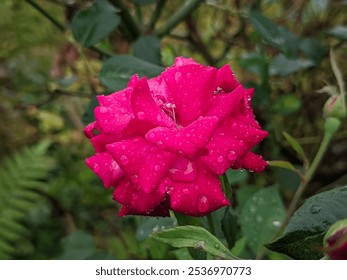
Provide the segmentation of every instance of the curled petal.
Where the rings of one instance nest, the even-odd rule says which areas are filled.
[[[111,186],[116,186],[119,181],[125,176],[116,161],[115,162],[109,153],[105,152],[104,153],[96,154],[95,155],[91,157],[86,159],[86,163],[103,182],[106,188],[108,188]]]
[[[238,87],[240,85],[236,79],[229,65],[225,65],[219,69],[217,73],[217,85],[221,88],[226,92],[228,93],[232,91]]]
[[[171,207],[174,211],[193,216],[203,216],[224,206],[230,205],[229,201],[226,198],[221,190],[221,184],[217,176],[208,171],[199,165],[197,177],[194,183],[178,182],[173,181],[170,193],[170,201]]]
[[[207,117],[205,118],[201,118],[197,120],[188,126],[183,128],[179,130],[177,129],[175,130],[167,128],[162,127],[158,127],[151,130],[145,136],[148,141],[152,143],[155,143],[162,148],[167,149],[175,153],[181,153],[189,155],[193,155],[205,147],[210,140],[218,124],[218,117]]]
[[[87,125],[84,129],[84,134],[90,139],[94,137],[95,135],[94,130],[98,130],[100,129],[96,121],[94,122],[93,122]]]
[[[242,166],[240,167],[256,172],[262,172],[266,168],[268,164],[267,163],[262,157],[262,156],[255,154],[249,151],[239,164]]]
[[[155,102],[152,96],[146,79],[142,78],[136,85],[133,92],[131,100],[132,107],[135,115],[139,120],[151,123],[154,126],[158,126],[171,127],[175,126],[174,121],[165,114]]]
[[[124,179],[115,189],[113,195],[114,200],[115,200],[126,207],[120,215],[135,214],[139,214],[143,213],[148,215],[157,209],[160,204],[164,202],[165,198],[166,198],[165,189],[161,188],[158,188],[153,192],[149,194],[145,193],[138,189],[136,185]]]
[[[197,64],[191,64],[178,67],[169,68],[162,75],[171,93],[176,109],[176,117],[179,124],[185,127],[204,114],[208,106],[209,96],[213,93],[216,88],[216,75],[217,71],[215,68],[202,66]]]

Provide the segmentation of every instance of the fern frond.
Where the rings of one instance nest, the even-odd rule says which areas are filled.
[[[0,259],[10,259],[16,251],[15,246],[16,241],[28,235],[28,231],[23,224],[30,210],[39,203],[42,197],[37,191],[46,187],[50,172],[54,167],[54,162],[52,158],[47,155],[47,150],[49,146],[49,142],[42,142],[34,146],[25,148],[2,161],[0,167]]]

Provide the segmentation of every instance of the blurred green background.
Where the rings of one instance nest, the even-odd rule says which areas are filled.
[[[85,13],[94,1],[70,0],[40,0],[32,1],[2,0],[0,14],[0,251],[1,259],[186,259],[191,257],[186,249],[173,249],[150,238],[151,232],[176,225],[172,218],[117,217],[119,207],[112,199],[112,191],[104,189],[101,182],[85,165],[84,159],[93,154],[92,147],[81,131],[91,119],[95,95],[112,91],[117,75],[110,76],[102,62],[111,53],[128,55],[162,66],[171,66],[176,56],[192,57],[199,63],[219,67],[229,63],[238,79],[245,86],[256,88],[253,105],[258,121],[271,134],[257,149],[267,160],[286,160],[297,166],[302,164],[283,136],[284,130],[296,138],[311,159],[316,151],[322,136],[323,117],[322,109],[329,95],[316,92],[327,84],[337,85],[329,60],[329,48],[333,48],[344,78],[347,72],[347,1],[318,0],[272,1],[232,0],[178,1],[146,0],[102,1],[101,7],[110,9],[100,13],[114,22],[103,22],[101,14]],[[294,172],[277,168],[269,168],[264,173],[255,175],[244,171],[228,171],[228,179],[235,202],[225,214],[225,209],[214,213],[214,218],[218,223],[216,233],[221,240],[236,245],[233,249],[235,255],[253,259],[259,252],[261,244],[270,240],[277,225],[271,215],[278,210],[280,218],[299,184],[299,178]],[[340,179],[337,184],[347,183],[347,128],[345,124],[337,135],[304,196],[308,197]],[[246,217],[252,206],[248,201],[256,193],[267,201],[257,210],[260,218],[250,222]],[[85,34],[83,20],[99,28],[103,32]],[[230,218],[227,226],[233,236],[225,236],[219,222],[226,217]],[[285,257],[268,251],[264,258],[276,259]],[[262,220],[270,217],[272,222],[268,227],[262,226]],[[130,71],[124,62],[119,73]],[[56,20],[55,25],[48,19],[48,15]],[[257,226],[261,232],[254,237]],[[256,192],[272,185],[262,193]]]

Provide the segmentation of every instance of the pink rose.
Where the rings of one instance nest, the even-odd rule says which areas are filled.
[[[201,65],[192,60],[178,57],[173,66],[168,68],[159,76],[151,79],[132,77],[127,88],[107,96],[102,95],[98,96],[99,106],[95,108],[96,121],[88,125],[84,131],[96,150],[96,154],[86,160],[87,165],[100,177],[106,187],[114,187],[114,199],[123,206],[118,216],[133,214],[156,216],[169,216],[169,209],[192,216],[203,216],[223,206],[228,206],[229,202],[221,190],[221,184],[218,178],[230,168],[236,169],[243,168],[258,172],[263,171],[267,165],[261,156],[254,154],[250,150],[267,136],[267,132],[262,130],[255,118],[251,107],[252,89],[245,89],[237,82],[229,66],[225,65],[220,69]]]

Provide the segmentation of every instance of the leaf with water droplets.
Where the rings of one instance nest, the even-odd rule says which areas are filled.
[[[154,217],[152,218],[147,218],[141,223],[136,232],[136,239],[139,241],[143,241],[147,238],[154,232],[159,232],[159,231],[174,227],[177,223],[175,219],[167,217],[163,218],[160,218]]]
[[[179,226],[174,228],[166,230],[153,234],[154,239],[172,246],[178,248],[186,247],[191,248],[202,250],[214,256],[219,257],[225,259],[238,259],[237,257],[233,256],[227,248],[220,241],[220,240],[213,235],[208,231],[202,227],[190,226]]]
[[[324,255],[321,249],[323,246],[323,237],[328,228],[334,223],[339,220],[347,218],[347,186],[343,186],[335,189],[318,194],[306,200],[304,204],[296,211],[290,220],[283,236],[271,243],[266,245],[267,248],[277,252],[286,254],[295,259],[319,259]]]
[[[284,220],[285,216],[285,212],[284,207],[276,187],[270,187],[268,188],[260,189],[247,200],[241,211],[240,220],[241,228],[244,236],[247,236],[249,245],[256,255],[263,244],[270,241],[278,228],[278,224]]]

